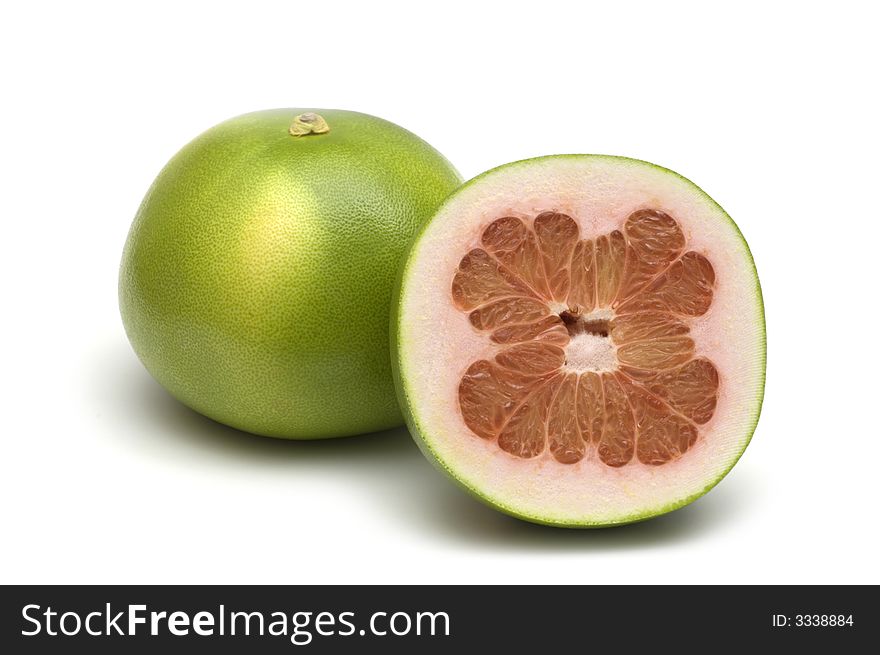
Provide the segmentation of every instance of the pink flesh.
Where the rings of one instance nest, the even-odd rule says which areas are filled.
[[[635,460],[656,467],[680,458],[697,441],[700,426],[711,420],[719,394],[719,375],[710,358],[697,356],[688,321],[709,311],[716,281],[714,267],[704,255],[687,249],[685,236],[674,218],[659,210],[643,209],[630,214],[620,229],[582,240],[577,221],[559,212],[541,212],[532,221],[507,216],[492,221],[482,230],[481,245],[462,256],[451,286],[453,306],[468,314],[472,328],[503,347],[491,360],[476,360],[463,375],[458,390],[459,407],[465,424],[476,436],[496,442],[500,449],[515,458],[534,458],[548,450],[559,464],[569,465],[594,455],[607,467],[622,467]],[[606,370],[581,370],[570,364],[567,354],[575,334],[608,340],[617,364]],[[595,312],[611,315],[610,319],[590,317]]]

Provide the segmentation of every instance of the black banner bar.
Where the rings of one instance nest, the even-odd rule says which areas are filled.
[[[124,652],[205,653],[337,653],[341,652],[448,653],[454,648],[491,648],[493,652],[544,652],[563,646],[587,653],[599,647],[617,647],[632,653],[634,643],[681,652],[701,652],[738,647],[828,648],[840,653],[860,652],[863,645],[878,643],[880,610],[874,587],[812,586],[779,587],[639,586],[504,587],[308,586],[136,586],[22,586],[2,588],[2,653]]]

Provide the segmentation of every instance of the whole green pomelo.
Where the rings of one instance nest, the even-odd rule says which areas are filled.
[[[388,339],[390,299],[400,260],[411,238],[461,180],[452,165],[427,143],[393,123],[366,114],[337,110],[278,109],[251,113],[224,122],[191,141],[166,165],[147,193],[133,222],[123,254],[119,286],[120,308],[127,335],[145,367],[172,395],[198,412],[236,428],[263,435],[303,439],[343,436],[389,428],[402,422],[393,387]]]

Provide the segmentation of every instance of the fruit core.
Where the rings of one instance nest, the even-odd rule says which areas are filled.
[[[563,465],[596,458],[606,466],[620,467],[636,461],[646,465],[663,465],[680,457],[697,442],[700,430],[714,415],[720,383],[717,368],[707,357],[696,355],[689,322],[709,311],[716,282],[714,268],[703,254],[687,249],[686,238],[675,218],[654,208],[644,208],[631,213],[618,230],[583,240],[576,220],[565,214],[548,210],[531,219],[509,216],[493,220],[482,231],[480,245],[463,255],[452,281],[452,303],[468,316],[471,326],[499,347],[493,359],[475,360],[462,375],[458,391],[459,410],[466,425],[476,436],[496,442],[500,449],[519,459],[548,455]]]

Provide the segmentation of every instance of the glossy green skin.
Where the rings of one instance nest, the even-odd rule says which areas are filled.
[[[195,138],[167,164],[146,195],[131,228],[123,254],[119,286],[120,309],[128,337],[145,367],[171,394],[195,410],[225,424],[260,435],[304,439],[344,436],[389,428],[403,422],[394,394],[388,341],[389,303],[400,260],[411,238],[461,179],[444,157],[412,133],[379,118],[349,111],[312,109],[279,109],[248,114],[226,121]],[[287,132],[295,115],[314,110],[326,119],[331,132],[294,137]]]

